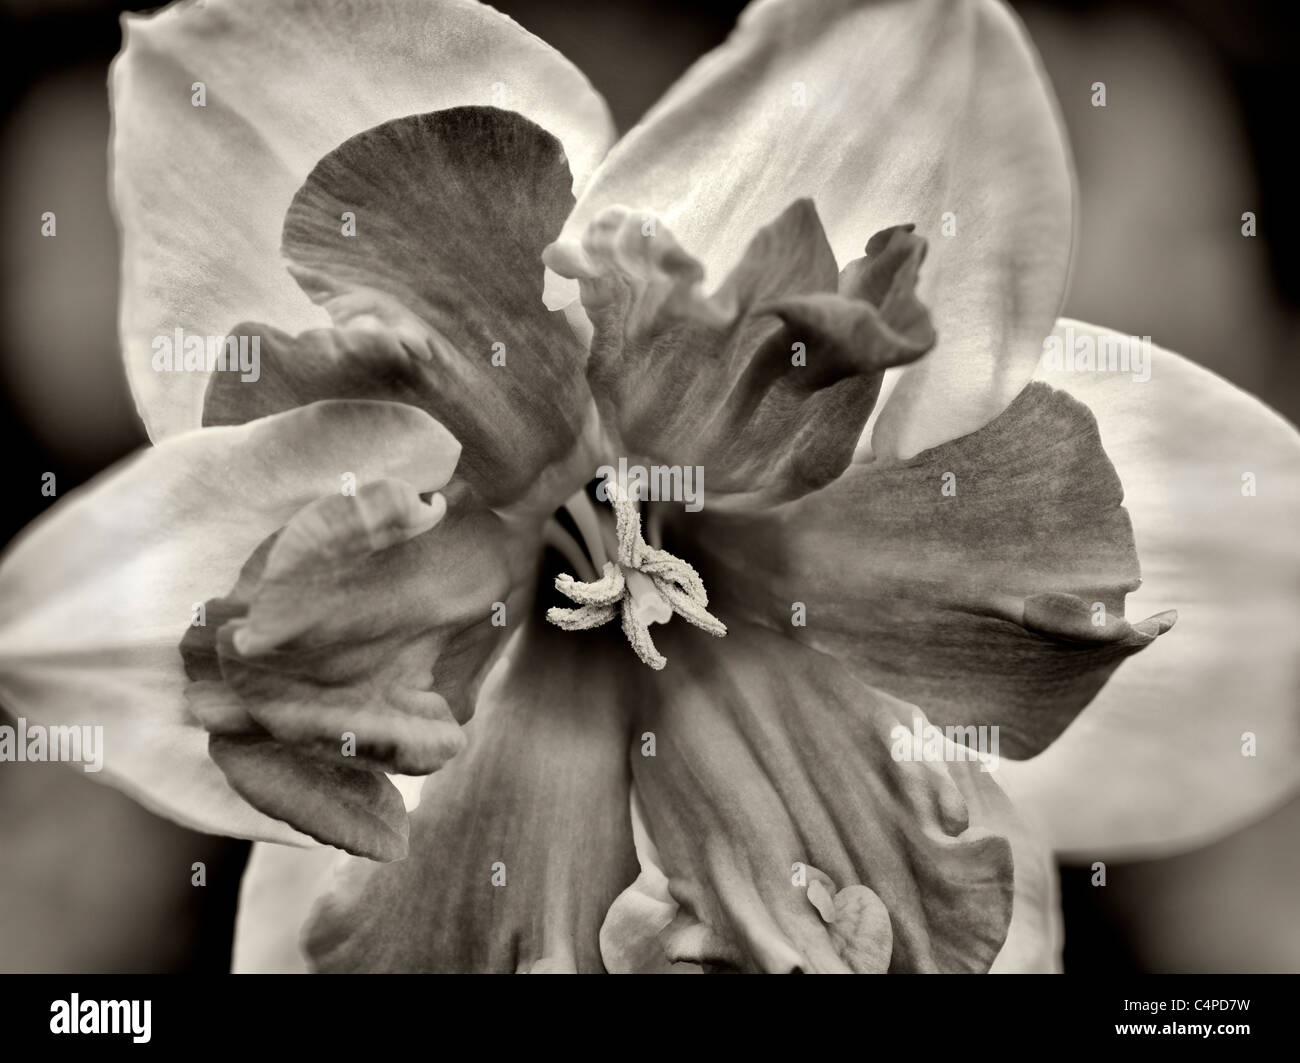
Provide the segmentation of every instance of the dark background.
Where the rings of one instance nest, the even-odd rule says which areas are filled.
[[[1294,189],[1295,55],[1300,47],[1300,4],[1220,0],[1017,2],[1060,98],[1080,174],[1080,250],[1066,314],[1153,339],[1198,361],[1256,394],[1295,421],[1300,418],[1300,365],[1293,353],[1300,303],[1300,262]],[[5,428],[6,503],[0,515],[2,543],[50,504],[38,491],[42,472],[55,471],[61,494],[147,441],[119,365],[115,325],[118,249],[107,197],[106,67],[119,46],[118,5],[94,0],[1,0],[0,5],[0,300],[0,422]],[[0,765],[0,971],[222,971],[228,969],[232,921],[247,844],[186,832],[78,772],[40,764]],[[1086,869],[1062,869],[1067,971],[1300,970],[1300,808],[1298,801],[1241,834],[1180,858],[1110,867],[1107,887],[1093,888]],[[586,4],[519,0],[495,4],[571,58],[608,99],[620,129],[627,129],[694,58],[725,38],[741,2],[676,3],[641,0]],[[45,209],[57,211],[60,239],[42,240],[38,218]],[[1257,213],[1259,237],[1242,239],[1240,215]],[[1092,82],[1107,83],[1108,107],[1090,107]],[[207,863],[208,887],[190,886],[190,864]]]

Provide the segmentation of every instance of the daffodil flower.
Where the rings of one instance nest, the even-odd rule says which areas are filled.
[[[617,143],[604,102],[569,62],[508,19],[469,0],[371,0],[326,5],[220,0],[130,18],[112,77],[114,191],[123,239],[121,337],[127,372],[154,446],[58,503],[13,546],[0,572],[0,693],[10,711],[36,721],[104,724],[104,779],[191,828],[262,840],[244,879],[239,969],[945,971],[1055,970],[1061,944],[1051,849],[1087,860],[1194,845],[1257,817],[1297,788],[1297,433],[1256,401],[1168,351],[1152,351],[1148,376],[1044,360],[1053,343],[1115,351],[1125,337],[1057,318],[1067,283],[1073,212],[1070,160],[1039,65],[1015,17],[993,0],[762,0]],[[597,478],[618,460],[707,474],[699,511]],[[261,364],[251,374],[212,362],[225,336],[257,338]],[[972,734],[993,732],[1000,755],[974,759]],[[178,328],[202,347],[158,357]],[[935,755],[910,755],[908,734],[932,735]]]

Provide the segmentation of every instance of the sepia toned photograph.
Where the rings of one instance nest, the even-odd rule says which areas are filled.
[[[1300,11],[1267,2],[1060,0],[610,0],[186,0],[160,7],[84,0],[2,0],[6,55],[0,158],[0,412],[8,437],[0,577],[0,970],[11,975],[636,973],[1066,974],[1066,983],[1183,973],[1222,976],[1201,993],[1152,977],[1087,1006],[1110,1040],[1251,1038],[1249,975],[1300,974],[1300,258],[1289,156]],[[46,982],[32,1023],[55,1040],[149,1042],[170,991],[163,984]]]

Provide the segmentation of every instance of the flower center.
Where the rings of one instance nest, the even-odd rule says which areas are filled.
[[[707,611],[708,595],[695,568],[669,552],[647,543],[642,535],[641,506],[635,486],[630,493],[611,479],[604,488],[615,518],[612,529],[607,516],[604,520],[584,491],[577,492],[565,506],[586,547],[585,557],[571,538],[554,522],[547,532],[547,542],[557,548],[587,580],[580,581],[567,572],[556,577],[555,588],[577,606],[573,608],[552,607],[546,613],[548,620],[566,631],[593,629],[619,617],[624,634],[642,662],[659,671],[667,662],[654,645],[649,629],[652,624],[668,622],[674,614],[717,637],[726,635],[726,627]]]

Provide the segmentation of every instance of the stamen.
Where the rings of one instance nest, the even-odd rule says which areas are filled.
[[[600,528],[600,521],[594,506],[584,490],[579,490],[566,501],[565,505],[582,535],[588,553],[594,563],[602,568],[608,560]]]
[[[702,579],[690,564],[664,550],[649,546],[642,536],[638,501],[612,492],[616,529],[617,563],[603,560],[608,555],[601,548],[603,574],[598,580],[590,565],[576,567],[591,574],[588,580],[582,583],[566,573],[556,577],[555,588],[581,607],[576,609],[550,608],[546,619],[565,630],[582,630],[596,627],[620,615],[623,632],[641,661],[658,671],[668,663],[655,646],[649,631],[650,624],[667,622],[674,613],[700,629],[720,638],[727,633],[724,625],[707,611],[708,597]],[[585,494],[581,495],[585,508],[573,498],[569,508],[590,546],[600,542],[598,518]],[[597,523],[591,534],[583,528],[583,523]]]
[[[641,535],[639,510],[636,502],[632,499],[616,497],[611,504],[615,512],[616,519],[618,550],[618,560],[621,565],[634,568],[639,567],[641,559],[639,555],[642,548],[649,550]]]
[[[646,536],[651,547],[657,549],[662,547],[662,508],[654,508],[647,514],[647,523]]]
[[[543,543],[555,549],[564,556],[575,569],[586,578],[590,580],[596,579],[596,573],[591,563],[571,535],[552,517],[547,520],[543,527]]]
[[[704,605],[708,605],[708,597],[702,580],[694,568],[684,561],[665,551],[647,548],[641,559],[640,570],[660,580],[677,584],[690,596],[698,600]]]
[[[594,582],[579,583],[566,573],[558,576],[555,581],[556,589],[575,602],[586,605],[612,605],[622,598],[625,584],[622,569],[611,562],[605,562],[602,578]]]
[[[615,617],[618,613],[618,608],[613,605],[588,605],[577,609],[568,609],[553,607],[547,611],[547,619],[557,626],[570,631],[591,629],[602,625]]]
[[[662,670],[668,661],[659,653],[650,636],[647,625],[638,617],[633,599],[627,596],[622,603],[622,629],[632,647],[642,661],[654,670]]]
[[[726,627],[705,609],[705,603],[683,591],[678,585],[666,580],[656,579],[655,583],[660,596],[671,609],[688,622],[717,637],[723,637],[726,633]]]

